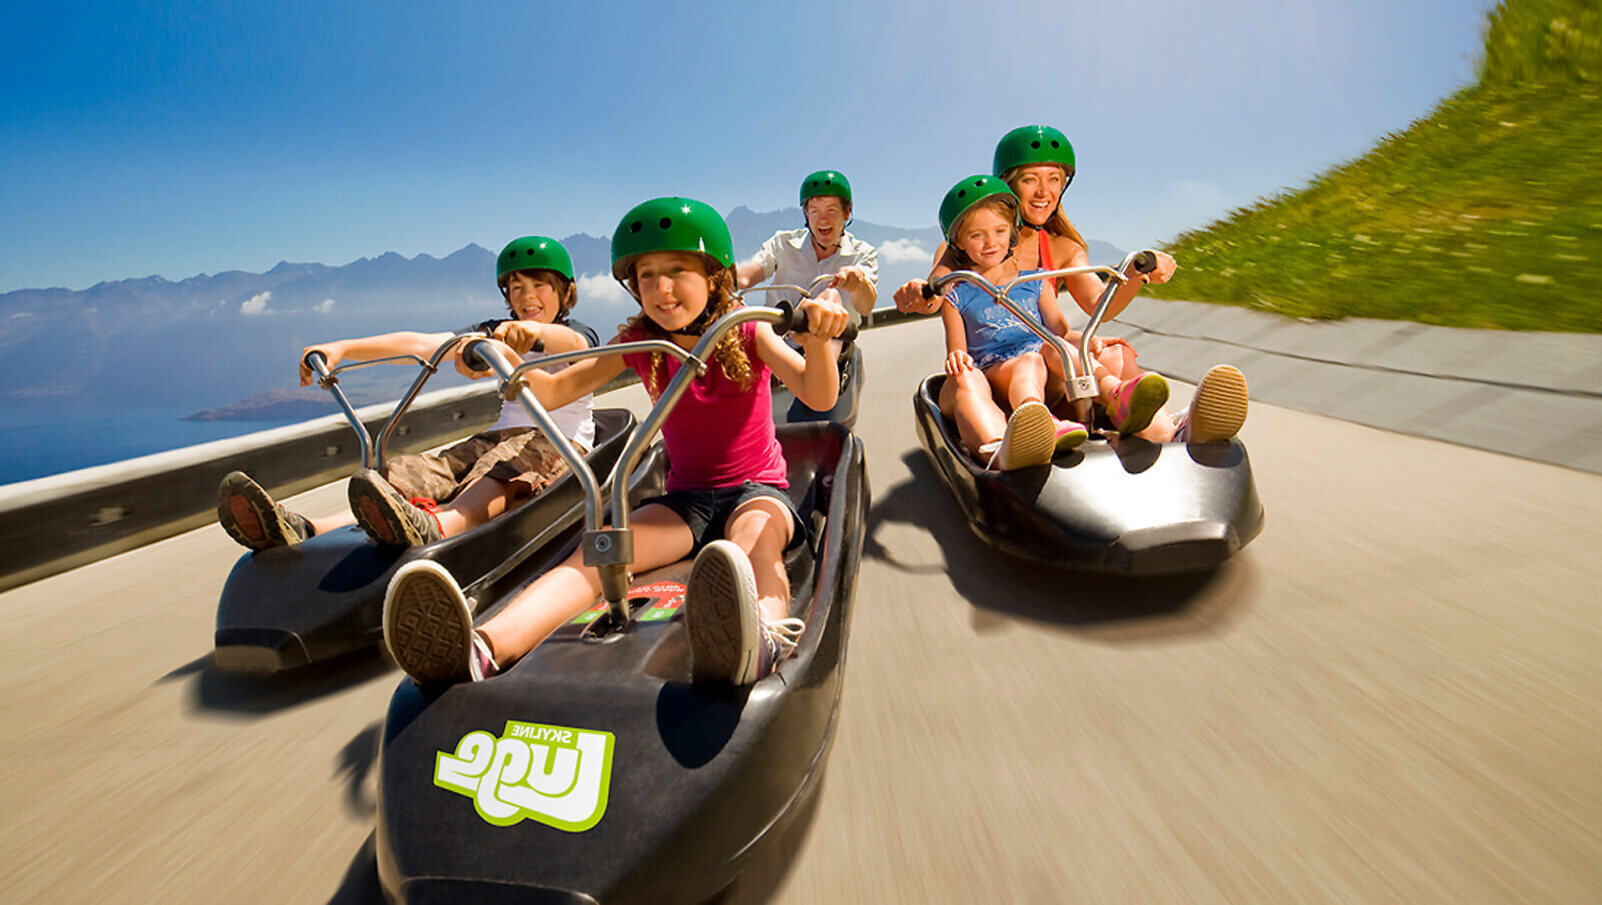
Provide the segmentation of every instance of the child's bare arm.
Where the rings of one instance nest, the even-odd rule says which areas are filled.
[[[300,353],[298,364],[301,387],[310,385],[314,376],[305,362],[306,355],[315,351],[324,355],[330,370],[344,359],[366,360],[403,355],[416,355],[425,359],[454,334],[448,333],[424,333],[403,331],[392,333],[330,342],[306,347]]]
[[[530,351],[537,343],[541,343],[544,351],[550,355],[590,348],[589,340],[581,333],[564,325],[523,320],[512,320],[501,323],[494,332],[494,336],[522,354]]]
[[[966,336],[965,327],[961,315],[949,301],[941,301],[940,313],[945,334],[946,348],[945,371],[950,377],[974,367],[972,358],[966,347]]]

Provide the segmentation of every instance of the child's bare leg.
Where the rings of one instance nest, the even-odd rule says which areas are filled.
[[[1007,400],[1009,411],[1029,401],[1044,402],[1047,369],[1040,353],[1026,353],[985,370],[994,395]]]
[[[495,518],[507,511],[515,500],[515,488],[513,484],[486,476],[473,481],[447,504],[434,510],[443,534],[447,537],[455,536]]]
[[[970,451],[977,452],[983,445],[1000,440],[1006,428],[1006,417],[997,405],[988,379],[979,370],[967,370],[947,379],[942,390],[940,403],[943,412],[956,423],[960,437]]]
[[[1136,363],[1136,357],[1128,347],[1121,344],[1106,344],[1095,359],[1112,374],[1120,380],[1126,380],[1138,376],[1143,372]]]
[[[724,531],[725,537],[743,549],[750,559],[762,611],[769,622],[787,618],[790,602],[790,592],[783,554],[794,528],[792,516],[782,503],[772,498],[749,499],[730,515]]]
[[[599,575],[595,569],[584,566],[580,549],[560,565],[546,573],[524,589],[503,609],[478,629],[490,643],[497,662],[503,667],[526,654],[557,629],[594,603],[601,591]],[[668,507],[652,504],[636,510],[630,515],[630,526],[634,534],[635,558],[633,570],[641,572],[681,560],[687,556],[693,544],[690,530],[681,518]]]
[[[317,518],[308,518],[314,529],[316,534],[321,534],[347,526],[355,523],[355,519],[347,512],[340,512]]]

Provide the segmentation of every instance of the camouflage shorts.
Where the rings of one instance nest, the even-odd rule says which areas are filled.
[[[565,472],[568,467],[550,440],[538,429],[508,429],[480,433],[438,452],[391,457],[386,465],[385,476],[394,487],[407,497],[427,497],[444,504],[467,486],[486,476],[511,485],[514,497],[530,496],[541,491]]]

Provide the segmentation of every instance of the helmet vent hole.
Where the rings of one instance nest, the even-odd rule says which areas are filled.
[[[643,227],[643,221],[636,220],[630,224],[630,233],[637,233],[641,231]]]
[[[663,230],[668,230],[672,224],[671,218],[664,217],[659,220],[659,228]]]
[[[1041,143],[1039,140],[1031,141],[1031,148],[1037,150],[1041,147]]]

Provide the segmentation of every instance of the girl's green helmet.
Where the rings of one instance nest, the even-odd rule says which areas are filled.
[[[501,282],[508,274],[518,271],[533,269],[549,270],[561,274],[570,282],[575,279],[570,254],[560,242],[552,238],[541,236],[527,236],[513,240],[504,247],[497,258],[497,283]]]
[[[643,202],[624,215],[613,235],[611,246],[612,270],[614,277],[621,282],[627,281],[633,260],[646,252],[679,251],[702,254],[719,267],[734,267],[733,243],[726,222],[710,205],[697,200],[680,197],[662,197]]]
[[[1049,126],[1031,125],[1014,129],[1005,134],[997,145],[993,160],[993,174],[1001,177],[1015,167],[1036,164],[1053,164],[1064,168],[1067,181],[1071,182],[1075,172],[1075,158],[1073,149],[1066,136],[1060,131]]]
[[[961,180],[947,192],[941,204],[939,215],[941,228],[947,242],[953,242],[953,230],[966,212],[976,203],[993,196],[1001,196],[1010,208],[1015,227],[1019,217],[1019,201],[1008,185],[997,176],[985,175],[974,175]]]
[[[844,175],[836,171],[825,170],[812,173],[803,180],[799,194],[799,203],[804,208],[808,200],[815,197],[833,196],[841,198],[845,205],[852,206],[852,196],[850,184]]]

